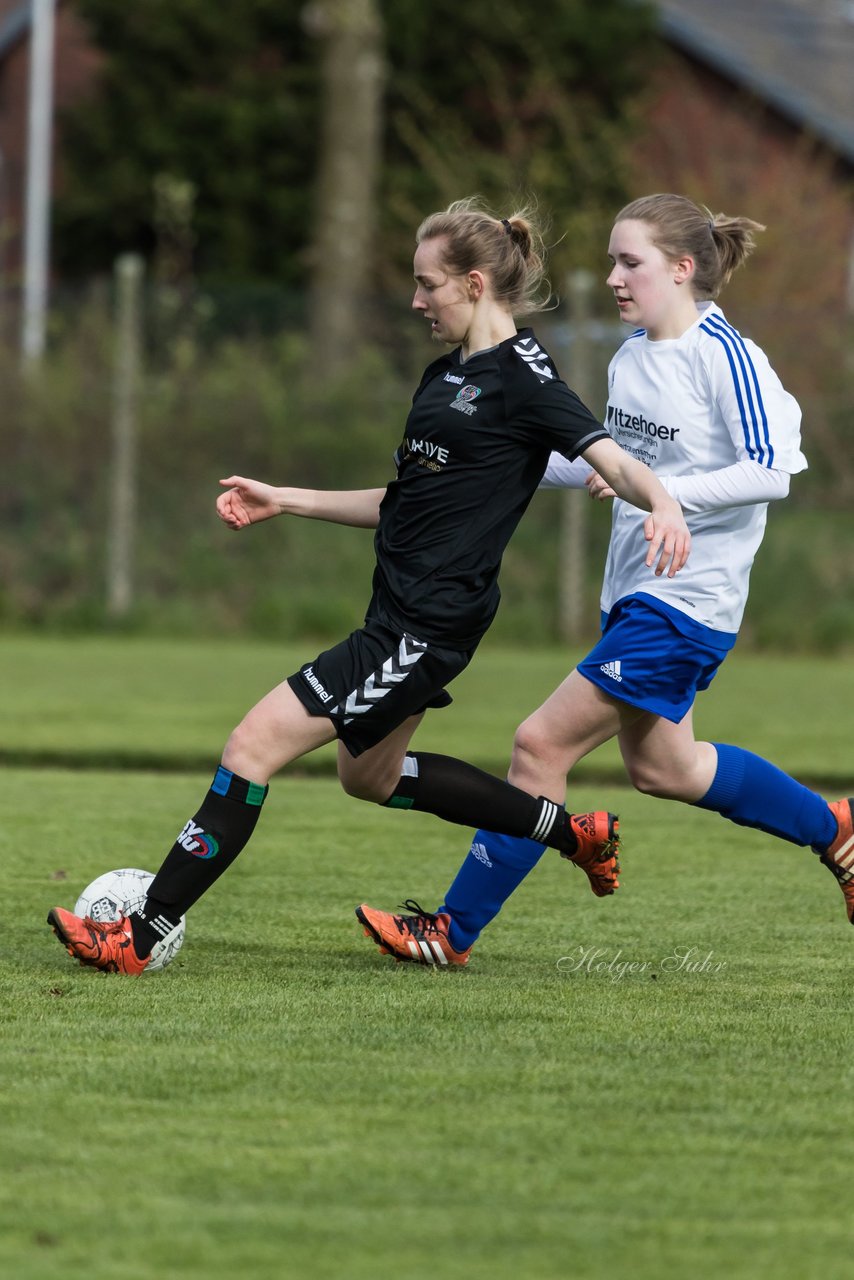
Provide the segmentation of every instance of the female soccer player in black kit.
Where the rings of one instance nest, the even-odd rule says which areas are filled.
[[[220,516],[232,530],[284,513],[376,529],[373,590],[364,625],[335,647],[321,654],[266,695],[231,733],[211,788],[165,858],[142,908],[114,923],[100,923],[54,907],[47,919],[73,958],[97,968],[135,975],[144,972],[153,948],[238,856],[253,832],[271,777],[284,766],[338,737],[338,778],[348,793],[387,806],[430,811],[451,822],[534,838],[565,853],[586,870],[597,893],[611,893],[617,875],[617,820],[609,813],[569,815],[555,797],[534,797],[459,760],[406,749],[427,707],[447,706],[446,686],[466,667],[499,606],[498,574],[504,549],[538,485],[552,451],[585,458],[619,495],[650,512],[645,527],[650,573],[674,575],[687,558],[690,540],[680,508],[647,468],[619,447],[561,379],[530,328],[517,331],[514,316],[541,310],[545,279],[541,237],[527,211],[501,220],[467,199],[427,218],[416,233],[414,310],[430,323],[434,337],[452,349],[425,369],[395,458],[397,473],[386,489],[334,492],[280,488],[232,475],[217,503]]]

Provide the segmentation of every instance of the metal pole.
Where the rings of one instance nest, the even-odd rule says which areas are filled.
[[[43,354],[45,342],[49,254],[54,35],[55,0],[31,0],[31,28],[24,263],[24,305],[22,331],[22,354],[25,365],[37,362]]]
[[[579,643],[590,621],[584,617],[584,588],[586,577],[588,507],[588,491],[567,489],[562,494],[560,530],[558,600],[558,625],[561,639],[570,644]],[[593,395],[592,346],[590,331],[591,296],[595,281],[592,272],[577,269],[567,279],[572,340],[568,381],[580,399],[589,405]]]

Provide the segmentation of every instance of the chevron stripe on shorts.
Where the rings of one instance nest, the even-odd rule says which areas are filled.
[[[403,681],[428,649],[428,645],[411,635],[404,633],[397,652],[386,659],[381,668],[373,673],[361,684],[347,696],[343,703],[339,703],[329,712],[330,716],[341,715],[345,725],[351,722],[355,716],[369,711],[397,685]]]

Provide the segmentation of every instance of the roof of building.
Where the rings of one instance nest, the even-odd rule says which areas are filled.
[[[669,42],[774,107],[782,115],[822,140],[846,159],[854,163],[854,0],[658,0],[661,28]]]

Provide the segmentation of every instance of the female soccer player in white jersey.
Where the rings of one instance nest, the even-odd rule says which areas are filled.
[[[761,349],[738,332],[712,300],[753,248],[754,233],[765,228],[743,217],[714,216],[682,196],[662,194],[638,199],[619,212],[610,238],[608,280],[623,322],[635,328],[610,362],[606,422],[614,439],[631,455],[647,463],[684,508],[692,535],[691,559],[677,578],[644,577],[639,526],[645,516],[625,501],[616,501],[602,593],[603,631],[601,640],[549,699],[517,731],[509,778],[522,789],[563,801],[568,773],[580,758],[616,735],[632,785],[644,793],[694,804],[813,850],[841,883],[849,919],[854,922],[854,837],[851,800],[829,803],[765,760],[735,745],[695,741],[691,706],[735,643],[747,597],[750,570],[765,529],[767,504],[787,496],[790,476],[807,467],[800,449],[798,405],[782,386]],[[543,854],[543,845],[481,830],[438,912],[394,915],[363,905],[356,913],[378,943],[399,958],[431,963],[467,963],[473,941]],[[545,478],[546,486],[588,484],[593,497],[614,497],[613,490],[584,464],[553,458]],[[601,896],[618,887],[616,872],[590,883]]]
[[[394,807],[422,809],[471,827],[489,821],[503,830],[537,836],[598,876],[601,856],[610,865],[616,822],[608,813],[577,815],[447,756],[406,751],[427,706],[445,706],[452,700],[443,688],[466,667],[499,606],[498,574],[504,548],[543,476],[551,450],[588,459],[614,488],[652,513],[638,533],[646,548],[648,577],[681,569],[691,540],[680,507],[646,467],[620,449],[559,377],[530,329],[517,331],[514,315],[540,310],[544,267],[539,233],[529,215],[499,219],[465,200],[425,220],[416,236],[414,310],[429,322],[434,336],[453,350],[429,365],[416,392],[396,460],[397,477],[383,490],[324,493],[271,486],[233,475],[218,502],[219,515],[234,530],[285,512],[376,528],[373,591],[364,626],[290,676],[249,712],[230,737],[210,790],[169,851],[140,910],[114,924],[102,924],[55,907],[47,919],[72,956],[94,967],[131,974],[143,973],[153,947],[232,863],[251,837],[273,773],[337,737],[339,777],[348,793]]]

